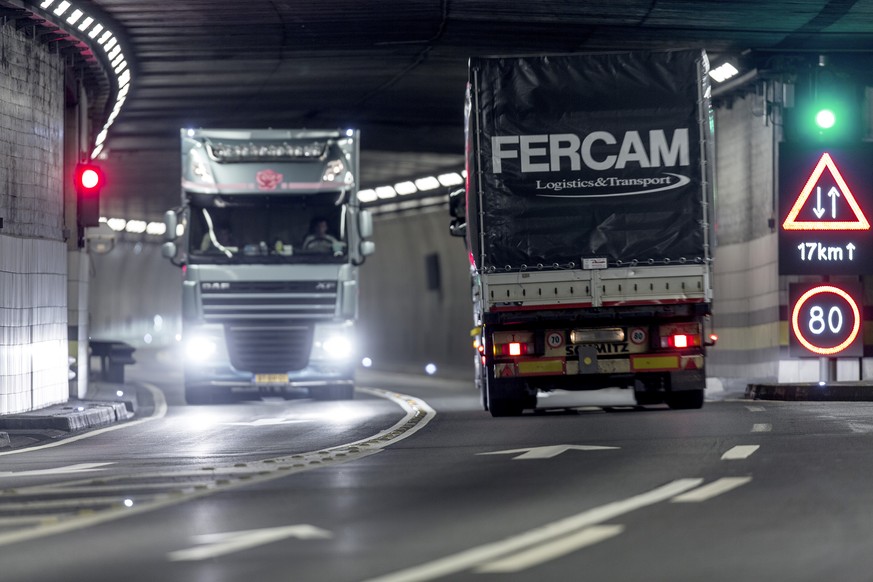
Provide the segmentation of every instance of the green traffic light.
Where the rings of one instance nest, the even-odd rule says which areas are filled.
[[[836,117],[833,111],[829,109],[821,109],[816,113],[815,118],[815,122],[818,127],[822,129],[829,129],[834,126],[836,121]]]

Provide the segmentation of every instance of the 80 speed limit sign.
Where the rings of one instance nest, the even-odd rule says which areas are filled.
[[[819,283],[821,284],[791,284],[789,288],[790,309],[789,316],[789,352],[791,357],[859,357],[863,355],[863,345],[860,331],[862,326],[861,303],[862,295],[860,285],[856,284]]]

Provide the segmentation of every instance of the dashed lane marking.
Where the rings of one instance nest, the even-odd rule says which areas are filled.
[[[702,502],[732,490],[748,483],[753,479],[750,477],[728,477],[719,479],[708,484],[682,494],[672,499],[671,502],[676,503]]]
[[[759,423],[753,425],[751,432],[757,433],[768,432],[772,432],[772,425],[768,423]]]
[[[760,445],[741,445],[731,448],[722,455],[721,460],[740,460],[748,458],[760,448]]]

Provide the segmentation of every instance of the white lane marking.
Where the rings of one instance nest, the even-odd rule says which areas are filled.
[[[760,423],[758,424],[754,424],[751,432],[759,433],[764,432],[772,432],[772,425],[768,423]]]
[[[578,530],[592,526],[638,509],[664,501],[700,485],[704,479],[695,478],[677,480],[645,493],[588,510],[505,539],[476,547],[442,558],[382,576],[370,579],[365,582],[415,582],[435,579],[472,568],[510,553],[528,549],[530,546],[565,536]]]
[[[750,412],[765,412],[765,408],[762,406],[746,406],[747,410]]]
[[[104,470],[99,467],[115,464],[111,462],[103,462],[101,463],[85,463],[47,469],[20,471],[16,472],[14,471],[0,472],[0,477],[32,476],[59,475]]]
[[[620,447],[604,446],[572,445],[552,445],[550,446],[543,446],[500,451],[492,452],[478,453],[478,455],[509,455],[511,454],[524,453],[513,458],[513,460],[526,459],[546,459],[555,457],[569,450],[589,451],[600,450],[616,450]]]
[[[309,422],[315,422],[311,419],[298,419],[276,418],[262,418],[254,421],[246,422],[238,422],[222,423],[226,425],[258,427],[304,423]]]
[[[733,447],[722,455],[721,460],[739,460],[746,459],[759,449],[761,445],[741,445]]]
[[[489,562],[474,570],[478,573],[515,573],[563,556],[621,534],[625,527],[621,525],[599,525],[586,528],[578,532],[514,554],[504,558]]]
[[[412,435],[426,426],[437,414],[425,401],[410,396],[378,389],[366,388],[355,389],[392,401],[407,413],[395,425],[371,437],[325,449],[286,457],[278,457],[253,464],[249,470],[251,478],[244,480],[232,480],[227,483],[167,497],[162,497],[152,502],[137,504],[114,511],[99,512],[48,524],[38,528],[0,533],[0,546],[46,537],[116,520],[123,517],[174,505],[217,492],[238,488],[324,467],[364,458],[380,452],[386,447]],[[156,412],[161,415],[121,425],[130,426],[137,423],[166,415],[166,403],[161,394],[162,407],[156,402]],[[318,464],[308,464],[297,462],[297,457],[307,458],[316,457],[320,459]],[[332,453],[329,463],[322,453]],[[228,467],[225,471],[241,472]]]
[[[70,444],[86,438],[90,438],[98,435],[117,430],[127,428],[164,417],[167,413],[168,408],[163,392],[155,386],[143,383],[142,385],[151,393],[155,404],[155,409],[153,414],[148,417],[118,424],[103,428],[94,430],[80,435],[64,438],[59,441],[27,448],[18,449],[0,453],[0,456],[27,453]]]
[[[166,557],[171,561],[197,561],[213,558],[267,544],[291,537],[302,539],[328,539],[332,537],[332,532],[307,524],[289,526],[201,535],[194,537],[193,542],[204,545],[171,552]]]
[[[750,477],[729,477],[719,479],[708,484],[682,494],[670,500],[675,503],[701,502],[705,501],[748,483],[753,479]]]

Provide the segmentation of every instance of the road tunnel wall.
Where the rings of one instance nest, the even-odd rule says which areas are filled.
[[[50,52],[47,46],[28,38],[13,26],[1,26],[0,31],[0,219],[2,223],[0,230],[0,414],[19,412],[64,401],[68,398],[67,357],[67,247],[63,237],[63,138],[64,118],[63,67],[58,55]]]

